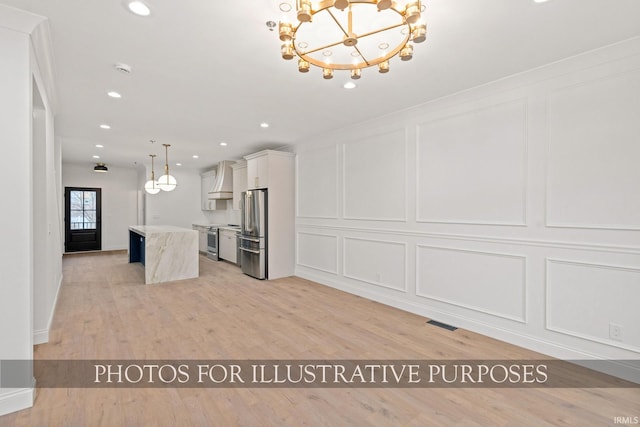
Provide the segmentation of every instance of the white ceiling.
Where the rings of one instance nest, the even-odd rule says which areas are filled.
[[[57,91],[56,132],[63,142],[63,161],[93,164],[96,153],[108,165],[130,166],[148,163],[148,154],[158,154],[159,163],[164,163],[162,143],[173,144],[169,151],[170,163],[181,162],[184,168],[200,169],[262,149],[303,142],[306,137],[389,113],[615,42],[640,35],[640,0],[553,0],[538,4],[531,0],[433,0],[426,2],[427,42],[417,45],[411,62],[392,61],[389,74],[379,74],[376,69],[365,69],[356,89],[346,90],[341,86],[350,79],[347,72],[337,72],[333,80],[323,80],[317,67],[306,74],[298,73],[295,61],[284,61],[280,56],[278,34],[267,29],[266,20],[279,20],[278,0],[234,1],[207,0],[145,0],[152,7],[152,17],[137,17],[128,11],[123,0],[0,0],[4,4],[49,17],[53,43]],[[114,63],[128,63],[134,70],[129,76],[114,70]],[[112,89],[123,94],[118,101],[105,94]],[[263,120],[271,124],[267,130],[258,126]],[[101,123],[112,125],[110,130],[99,129]],[[228,147],[218,146],[221,141],[228,142]]]

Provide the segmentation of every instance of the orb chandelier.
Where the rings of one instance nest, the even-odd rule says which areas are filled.
[[[295,0],[295,11],[289,3],[280,3],[280,9],[284,15],[278,26],[279,37],[282,42],[281,49],[282,58],[286,60],[298,58],[298,70],[304,74],[309,71],[311,65],[321,68],[324,79],[332,79],[335,70],[349,70],[353,79],[359,79],[364,68],[377,66],[380,73],[387,73],[390,69],[389,60],[397,55],[403,62],[412,59],[414,44],[424,42],[426,38],[426,24],[421,20],[424,9],[421,1],[363,0]],[[271,22],[267,26],[275,27],[275,23]]]
[[[144,187],[146,192],[150,194],[156,194],[161,191],[161,189],[158,184],[159,183],[155,180],[154,163],[154,158],[157,156],[153,154],[150,154],[151,160],[151,175],[150,180],[146,182]]]
[[[170,147],[170,144],[162,144],[165,148],[165,158],[164,175],[158,178],[157,184],[160,189],[164,191],[172,191],[176,188],[177,184],[176,179],[169,173],[168,158],[168,147]]]

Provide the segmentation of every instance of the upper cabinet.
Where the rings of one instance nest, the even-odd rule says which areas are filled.
[[[268,188],[269,158],[269,150],[265,150],[245,157],[247,163],[248,189]]]
[[[281,168],[287,169],[294,156],[292,153],[272,150],[264,150],[244,157],[247,161],[247,171],[248,189],[269,188],[277,184],[285,176],[289,176],[285,173],[283,174]]]
[[[216,176],[216,171],[212,170],[201,174],[201,209],[204,211],[218,210],[222,209],[226,209],[226,200],[219,200],[209,199],[209,192],[215,182]]]
[[[241,199],[241,194],[248,189],[247,186],[247,160],[241,160],[232,165],[231,166],[233,170],[233,194],[232,209],[237,210],[241,209],[240,203]]]

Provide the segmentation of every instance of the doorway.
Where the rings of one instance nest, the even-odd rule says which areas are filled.
[[[72,252],[101,250],[101,188],[65,187],[65,252]]]

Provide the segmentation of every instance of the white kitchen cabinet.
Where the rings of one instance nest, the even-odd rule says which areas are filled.
[[[206,254],[207,252],[207,229],[201,226],[195,225],[193,225],[193,229],[197,231],[198,231],[198,242],[199,252],[202,253]]]
[[[231,166],[233,170],[233,192],[232,209],[237,210],[241,209],[241,193],[247,190],[247,164],[246,160],[241,160],[232,165]]]
[[[216,171],[212,170],[201,174],[201,209],[204,211],[208,211],[226,209],[227,204],[225,200],[209,200],[209,192],[215,182],[216,175]]]
[[[244,157],[247,161],[247,167],[248,189],[269,188],[269,172],[270,154],[271,150],[266,150]]]
[[[236,230],[220,228],[219,231],[219,258],[226,260],[233,263],[237,263],[237,234]]]

